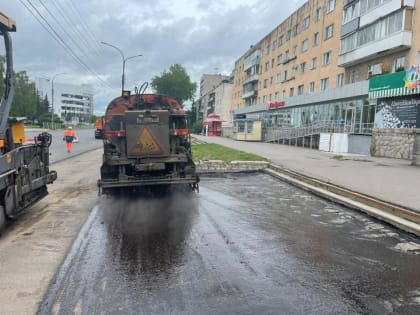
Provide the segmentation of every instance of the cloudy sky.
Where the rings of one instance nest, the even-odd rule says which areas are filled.
[[[12,35],[14,51],[14,71],[26,71],[32,81],[39,77],[52,77],[58,73],[67,73],[56,78],[55,82],[78,84],[89,83],[94,86],[94,110],[96,114],[102,114],[108,101],[119,95],[121,90],[122,59],[118,51],[100,42],[107,42],[121,49],[125,58],[139,54],[143,56],[127,60],[125,70],[125,88],[131,90],[165,71],[173,64],[178,63],[185,67],[192,80],[199,84],[201,75],[218,73],[226,75],[230,74],[236,61],[245,51],[301,6],[306,0],[275,1],[271,0],[1,0],[0,11],[14,19],[17,25],[17,32]]]

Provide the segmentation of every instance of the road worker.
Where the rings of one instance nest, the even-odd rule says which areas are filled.
[[[67,142],[66,143],[67,152],[71,153],[73,142],[75,140],[76,136],[75,132],[73,131],[71,126],[69,126],[64,132],[63,141]]]

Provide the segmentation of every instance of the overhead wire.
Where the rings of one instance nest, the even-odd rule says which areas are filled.
[[[73,38],[66,29],[62,25],[55,16],[43,2],[43,0],[38,0],[42,6],[49,14],[56,23],[60,28],[67,36],[73,44],[77,47],[79,52],[84,55],[86,59],[89,59],[90,57],[88,54],[84,53],[84,49],[80,46],[77,40],[73,39]]]
[[[25,4],[23,0],[19,0],[20,2],[29,12],[41,25],[52,37],[56,41],[57,41],[70,56],[80,65],[88,72],[96,77],[100,82],[108,87],[113,88],[105,81],[93,70],[84,62],[77,56],[73,50],[63,39],[55,30],[52,26],[41,13],[31,1],[32,0],[26,0],[32,9],[26,4]],[[33,12],[36,11],[37,15]]]
[[[95,50],[98,56],[98,51],[99,51],[96,46],[92,45],[92,41],[88,40],[76,25],[79,24],[75,21],[73,21],[70,14],[68,14],[69,11],[64,8],[60,1],[52,1],[52,3],[56,9],[56,10],[67,24],[70,27],[68,28],[73,30],[73,31],[87,47],[92,47],[88,49],[90,51]],[[63,13],[66,12],[67,14]]]
[[[101,48],[102,48],[99,44],[100,41],[99,41],[91,30],[87,25],[76,5],[75,5],[73,0],[69,0],[73,9],[73,10],[79,18],[82,23],[82,25],[89,35],[90,35],[91,39],[89,42],[93,44],[94,43],[97,45],[92,45],[96,47],[98,53],[101,54]]]

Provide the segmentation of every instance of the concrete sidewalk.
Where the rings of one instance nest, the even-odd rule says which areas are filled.
[[[340,160],[334,158],[336,154],[292,146],[258,142],[250,142],[238,141],[222,137],[210,137],[193,135],[198,139],[210,143],[215,143],[265,157],[273,164],[325,181],[389,202],[420,212],[420,167],[411,165],[411,161],[349,154],[341,154],[344,158]]]

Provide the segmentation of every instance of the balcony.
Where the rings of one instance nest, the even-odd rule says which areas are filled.
[[[244,85],[251,82],[258,81],[259,77],[259,75],[257,74],[253,74],[255,75],[252,75],[248,77],[243,81],[243,85]]]
[[[257,95],[257,91],[255,90],[251,90],[249,91],[243,92],[242,97],[244,99],[256,96]]]
[[[401,31],[383,39],[375,41],[357,48],[353,50],[346,53],[340,55],[338,59],[338,66],[342,67],[346,67],[361,63],[361,62],[376,58],[380,55],[385,54],[390,54],[398,51],[402,51],[410,48],[412,44],[412,31]]]
[[[252,66],[257,65],[260,63],[261,50],[259,49],[255,50],[255,51],[245,58],[244,63],[244,71],[246,71],[252,67]]]

